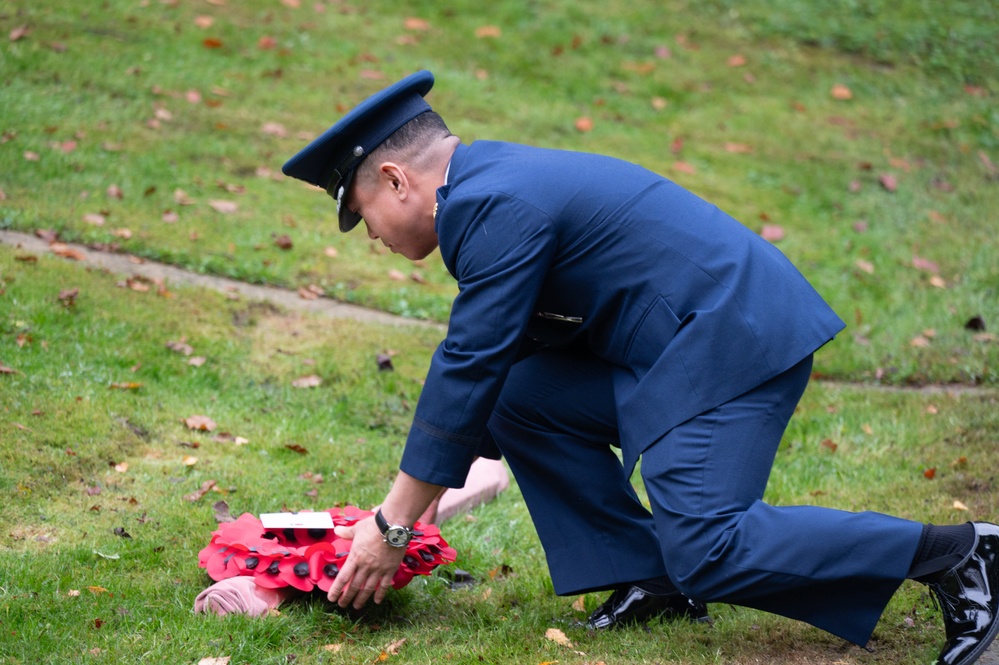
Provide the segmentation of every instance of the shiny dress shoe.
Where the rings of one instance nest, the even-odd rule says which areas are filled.
[[[662,594],[656,594],[642,589],[634,585],[629,585],[614,591],[608,599],[592,613],[586,623],[586,627],[592,629],[606,629],[629,623],[640,623],[655,617],[661,617],[667,620],[683,618],[701,622],[710,621],[706,606],[702,603],[690,599],[678,591]]]
[[[976,535],[975,545],[971,553],[964,561],[953,568],[938,582],[930,586],[940,604],[944,619],[947,640],[936,662],[940,665],[969,665],[977,660],[988,648],[999,630],[999,525],[984,523],[974,523]]]

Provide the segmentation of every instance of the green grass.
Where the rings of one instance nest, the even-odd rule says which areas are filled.
[[[436,254],[417,265],[387,253],[362,233],[338,234],[328,196],[276,175],[284,161],[364,96],[419,67],[433,70],[439,82],[429,98],[463,140],[498,139],[611,154],[648,166],[713,201],[756,230],[776,224],[786,233],[778,244],[850,325],[818,355],[814,381],[787,433],[767,491],[770,502],[882,511],[936,523],[995,518],[997,512],[999,268],[995,210],[999,209],[998,21],[991,3],[686,1],[437,3],[316,2],[109,0],[98,5],[57,0],[1,8],[0,229],[54,230],[60,238],[251,282],[324,289],[329,296],[413,317],[445,322],[456,287]],[[574,625],[602,600],[554,597],[535,532],[516,487],[444,530],[479,585],[454,592],[440,576],[416,581],[361,617],[343,615],[317,596],[289,604],[268,620],[195,616],[190,606],[207,581],[195,558],[215,525],[212,503],[224,499],[234,513],[377,503],[392,480],[438,331],[324,319],[168,284],[169,296],[129,289],[123,278],[57,258],[0,246],[0,366],[0,429],[0,663],[193,662],[228,655],[234,663],[372,662],[403,638],[394,662],[727,663],[930,663],[943,639],[938,612],[919,585],[902,586],[865,652],[800,623],[725,604],[712,606],[713,626],[668,625],[596,635]],[[219,425],[213,434],[190,431],[182,419],[207,415]],[[950,393],[872,388],[958,383]],[[573,641],[572,650],[544,638],[547,628],[560,628]],[[294,389],[292,380],[314,373],[324,380],[319,388]],[[197,502],[183,498],[210,479],[216,487]],[[379,372],[375,357],[391,350],[395,371]],[[249,440],[244,446],[215,438],[220,431]],[[188,357],[166,346],[182,340],[194,349]],[[233,213],[214,210],[217,199],[239,205]],[[485,25],[500,29],[498,38],[475,36]],[[581,116],[593,120],[592,132],[574,128]],[[837,84],[850,90],[850,100],[831,94]],[[965,329],[977,315],[987,330]],[[70,305],[60,292],[80,289]],[[894,176],[894,192],[879,181]]]

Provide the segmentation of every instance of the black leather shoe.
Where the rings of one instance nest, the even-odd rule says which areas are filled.
[[[945,575],[941,581],[930,586],[940,604],[943,615],[947,640],[936,662],[941,665],[969,665],[977,660],[988,648],[999,630],[999,525],[984,523],[975,523],[976,541],[970,555]]]
[[[655,594],[632,585],[615,590],[608,599],[592,613],[586,623],[586,627],[592,629],[606,629],[629,623],[639,623],[660,616],[667,620],[683,618],[701,622],[710,621],[706,606],[685,596],[678,591],[664,594]]]

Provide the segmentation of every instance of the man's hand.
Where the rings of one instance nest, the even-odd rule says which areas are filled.
[[[353,602],[354,609],[361,609],[366,602],[373,597],[375,603],[380,604],[385,596],[406,552],[406,548],[396,548],[387,544],[375,523],[373,516],[358,522],[350,527],[335,527],[335,534],[339,537],[353,541],[346,561],[336,577],[328,593],[329,600],[345,608]]]

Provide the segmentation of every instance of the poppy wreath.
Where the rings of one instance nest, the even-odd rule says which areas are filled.
[[[245,512],[233,522],[223,523],[212,534],[210,544],[199,552],[199,565],[216,581],[238,576],[252,576],[258,586],[269,588],[293,587],[303,591],[311,591],[315,587],[328,591],[348,555],[352,541],[336,537],[332,529],[265,529],[258,517]],[[413,535],[403,560],[392,581],[393,589],[405,587],[416,575],[429,575],[437,566],[455,561],[457,552],[441,537],[438,526],[416,522],[413,528]],[[349,526],[374,513],[351,506],[327,509],[335,526]]]

